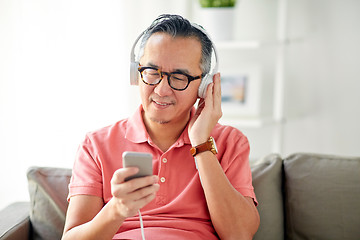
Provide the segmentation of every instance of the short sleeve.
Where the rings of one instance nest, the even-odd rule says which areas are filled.
[[[243,195],[243,196],[252,197],[256,206],[258,204],[256,198],[254,190],[252,183],[252,177],[249,160],[250,146],[247,137],[237,130],[233,129],[228,135],[227,139],[231,139],[231,141],[227,141],[223,143],[225,145],[222,153],[221,160],[221,164],[227,177],[235,189]]]
[[[69,185],[69,189],[68,202],[71,197],[77,195],[91,195],[96,196],[103,197],[103,182],[101,165],[100,163],[96,145],[93,141],[91,141],[90,137],[87,135],[84,141],[80,145],[78,149],[73,167],[72,176]]]

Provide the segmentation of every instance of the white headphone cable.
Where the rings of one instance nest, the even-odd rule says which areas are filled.
[[[143,223],[142,216],[140,210],[138,210],[139,215],[140,223],[141,228],[142,240],[145,240],[144,228]]]

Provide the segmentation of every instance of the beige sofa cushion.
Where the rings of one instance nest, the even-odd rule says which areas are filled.
[[[273,154],[266,157],[255,162],[250,162],[251,170],[252,170],[253,184],[258,202],[259,202],[258,209],[260,217],[260,226],[254,238],[256,240],[261,240],[265,239],[272,240],[279,240],[284,239],[284,215],[283,210],[282,187],[282,158],[278,155]]]
[[[64,225],[66,211],[68,204],[66,199],[68,192],[68,185],[71,175],[71,169],[53,168],[47,168],[33,167],[28,170],[27,175],[28,179],[30,199],[31,203],[30,218],[33,229],[33,240],[52,240],[61,239]]]
[[[314,154],[294,154],[285,159],[284,163],[285,177],[286,201],[285,205],[286,209],[286,238],[291,240],[304,239],[330,240],[347,239],[360,240],[360,158],[352,158]]]

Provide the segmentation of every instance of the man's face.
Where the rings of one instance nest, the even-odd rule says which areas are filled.
[[[158,85],[154,86],[147,85],[139,80],[139,86],[142,103],[144,111],[144,122],[167,123],[178,123],[183,124],[187,122],[189,118],[189,111],[196,101],[198,88],[202,79],[192,81],[186,89],[182,91],[173,90],[169,85],[167,76],[164,76],[162,80]],[[144,54],[140,60],[141,66],[149,66],[156,67],[162,71],[171,73],[180,69],[181,70],[192,76],[197,76],[203,74],[200,68],[201,50],[201,43],[195,38],[190,38],[178,37],[174,38],[167,34],[163,33],[155,33],[149,38],[145,47]]]

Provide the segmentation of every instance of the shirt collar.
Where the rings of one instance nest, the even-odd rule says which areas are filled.
[[[143,108],[141,104],[139,107],[134,114],[134,115],[129,118],[128,118],[126,131],[125,134],[125,138],[135,143],[149,142],[150,144],[151,140],[150,137],[147,132],[145,125],[143,121],[142,114]],[[191,144],[188,133],[188,125],[190,124],[187,124],[183,132],[180,136],[179,138],[174,145],[178,147],[182,146],[185,144]],[[195,107],[192,107],[190,115],[190,120],[195,114]]]
[[[148,134],[144,123],[142,117],[142,113],[143,109],[141,104],[139,107],[134,114],[134,115],[129,118],[128,118],[126,131],[125,134],[125,138],[135,143],[147,142],[150,138]]]

